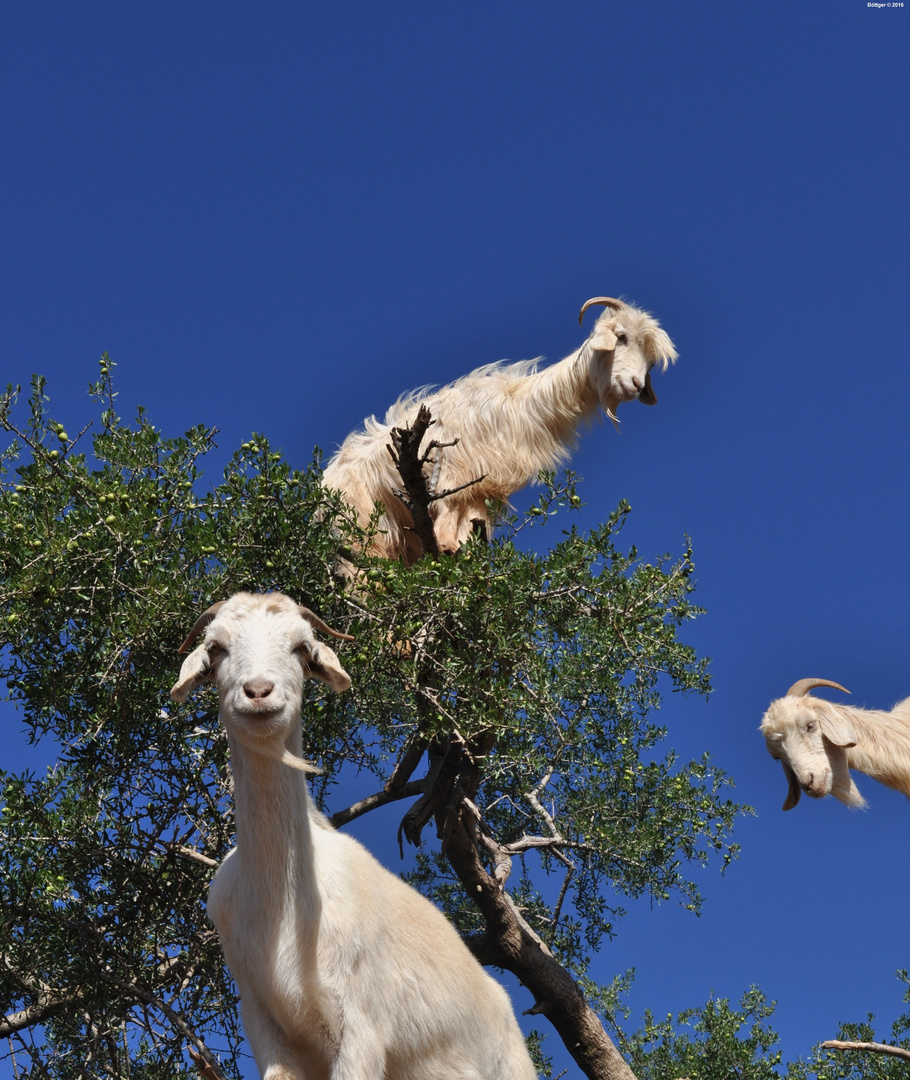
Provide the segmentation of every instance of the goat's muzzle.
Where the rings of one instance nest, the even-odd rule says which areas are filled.
[[[253,702],[261,702],[268,698],[272,693],[274,689],[274,683],[267,680],[251,680],[243,683],[243,691],[246,698]]]

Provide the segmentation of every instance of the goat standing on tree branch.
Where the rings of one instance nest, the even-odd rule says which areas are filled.
[[[350,434],[325,468],[324,485],[342,492],[365,526],[379,501],[384,511],[374,549],[375,554],[410,564],[423,554],[410,513],[397,494],[401,482],[387,448],[393,428],[412,424],[421,405],[429,409],[435,421],[434,438],[438,445],[431,485],[434,491],[449,489],[452,494],[431,504],[439,550],[454,553],[471,534],[475,520],[491,526],[488,502],[507,502],[511,495],[536,478],[541,470],[558,468],[568,460],[582,422],[593,417],[599,406],[615,424],[618,405],[637,399],[650,406],[657,403],[650,376],[655,365],[664,369],[678,356],[672,341],[656,320],[646,312],[617,299],[599,296],[586,302],[579,315],[580,322],[589,306],[606,306],[589,337],[578,349],[552,366],[538,370],[538,360],[487,365],[438,390],[423,389],[402,396],[387,412],[384,423],[368,417],[362,430]]]
[[[308,610],[281,594],[239,594],[210,608],[196,623],[180,650],[187,651],[201,633],[204,640],[187,656],[170,696],[180,703],[202,682],[217,683],[220,718],[228,734],[233,772],[237,847],[223,860],[209,890],[208,909],[240,993],[244,1024],[263,1080],[537,1080],[506,991],[485,973],[443,914],[415,890],[387,871],[356,841],[335,831],[312,803],[302,771],[317,771],[303,761],[300,712],[305,678],[315,677],[337,692],[349,688],[350,679],[332,650],[315,639],[314,628],[341,638]]]

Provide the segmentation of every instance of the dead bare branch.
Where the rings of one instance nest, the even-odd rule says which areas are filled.
[[[829,1040],[821,1043],[821,1049],[852,1050],[871,1053],[877,1053],[894,1056],[906,1060],[910,1060],[910,1049],[884,1044],[868,1042],[859,1042],[835,1040]]]
[[[421,406],[412,424],[393,428],[390,435],[393,444],[386,447],[398,471],[405,491],[395,493],[411,513],[414,523],[414,529],[426,553],[434,557],[440,553],[429,509],[430,504],[481,482],[486,476],[478,477],[460,485],[443,491],[436,491],[441,465],[441,454],[432,457],[433,452],[456,445],[458,440],[447,443],[431,441],[424,453],[420,455],[420,445],[429,427],[436,422],[425,405]],[[424,469],[430,463],[433,469],[429,480]]]
[[[429,509],[432,494],[423,467],[426,462],[419,455],[420,444],[428,428],[434,422],[426,406],[421,406],[412,425],[394,428],[391,433],[392,445],[388,449],[401,477],[408,498],[402,500],[411,512],[414,522],[414,528],[426,554],[435,557],[440,553]]]

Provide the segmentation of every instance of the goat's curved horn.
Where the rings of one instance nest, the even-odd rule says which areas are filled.
[[[321,632],[342,640],[349,641],[355,640],[354,636],[336,631],[330,627],[313,612],[308,608],[298,604],[298,610],[302,618],[309,622],[313,628]]]
[[[578,319],[580,325],[583,321],[583,317],[588,308],[595,305],[608,306],[618,310],[625,306],[622,301],[608,297],[594,297],[585,302],[580,311]]]
[[[830,687],[849,694],[849,690],[837,683],[826,679],[807,678],[797,681],[787,692],[787,696],[801,697],[808,693],[811,689],[818,687]]]
[[[220,601],[209,607],[196,621],[185,640],[183,641],[178,650],[179,653],[186,653],[199,635],[214,619],[216,615],[226,601]]]

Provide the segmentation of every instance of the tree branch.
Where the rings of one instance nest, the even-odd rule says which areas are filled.
[[[403,500],[412,514],[415,530],[426,554],[435,557],[440,553],[429,511],[431,491],[423,469],[426,460],[419,457],[420,444],[429,426],[435,422],[426,406],[422,404],[412,425],[391,429],[392,446],[387,447],[400,474],[407,497]]]
[[[99,974],[103,980],[132,995],[136,1000],[161,1012],[195,1049],[204,1062],[217,1071],[218,1067],[213,1055],[204,1042],[179,1014],[148,989],[130,980],[122,979],[109,970],[102,970]]]
[[[210,1061],[206,1059],[199,1053],[191,1047],[188,1048],[189,1054],[204,1080],[225,1080],[224,1074]]]
[[[365,798],[345,809],[339,810],[328,818],[334,828],[339,828],[372,810],[384,805],[419,794],[423,793],[425,780],[418,780],[403,785],[395,789],[390,790],[387,785],[385,789]]]
[[[420,445],[429,427],[436,422],[425,405],[421,405],[412,424],[393,428],[390,435],[393,444],[387,447],[404,485],[404,492],[397,495],[412,514],[415,530],[426,554],[436,557],[439,553],[438,543],[429,510],[430,504],[479,483],[484,479],[484,475],[461,484],[456,487],[437,492],[436,487],[441,461],[441,455],[435,460],[433,473],[428,481],[424,468],[431,459],[432,450],[441,450],[446,447],[457,445],[457,439],[450,443],[430,442],[425,453],[420,455]]]
[[[444,851],[459,879],[477,905],[487,925],[487,933],[467,940],[469,947],[483,962],[505,968],[515,974],[534,996],[535,1002],[530,1011],[544,1015],[549,1019],[577,1064],[590,1080],[635,1080],[634,1075],[605,1031],[599,1019],[585,1001],[577,983],[523,918],[508,893],[483,867],[477,849],[477,819],[462,799],[450,803],[443,843]]]
[[[85,992],[78,988],[70,993],[61,993],[58,997],[50,994],[39,994],[38,1000],[19,1012],[5,1015],[0,1023],[0,1038],[6,1038],[16,1032],[43,1022],[51,1017],[55,1012],[64,1007],[81,1001],[85,996]]]
[[[453,488],[446,489],[441,492],[432,492],[430,498],[430,502],[440,500],[458,492],[464,490],[481,482],[486,478],[486,474],[482,474],[481,476],[470,480]],[[433,442],[429,446],[436,447],[444,445]],[[475,521],[483,525],[482,519],[471,519]]]
[[[408,809],[399,827],[398,837],[400,850],[403,836],[414,846],[420,847],[422,830],[430,819],[441,812],[449,799],[458,776],[462,758],[463,743],[452,740],[447,743],[431,743],[428,748],[428,770],[422,781],[421,798]]]
[[[894,1056],[906,1060],[910,1060],[910,1049],[885,1044],[866,1042],[858,1042],[835,1040],[829,1040],[821,1043],[821,1049],[853,1050],[872,1053],[878,1053]]]
[[[409,745],[398,762],[391,776],[385,785],[385,790],[391,794],[400,791],[409,780],[420,761],[427,747],[426,740],[418,737]]]
[[[218,866],[218,861],[206,856],[195,849],[173,842],[165,842],[161,845],[171,853],[178,853],[209,868],[214,868]]]

